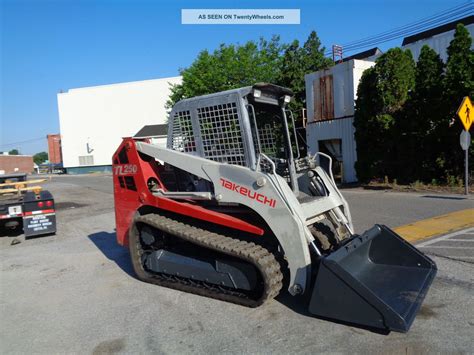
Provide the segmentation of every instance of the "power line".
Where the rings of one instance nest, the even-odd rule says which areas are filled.
[[[423,32],[430,29],[452,22],[461,18],[456,18],[450,17],[452,18],[446,18],[446,21],[432,23],[430,26],[426,26],[415,28],[410,29],[403,32],[394,33],[393,35],[383,37],[375,38],[372,40],[360,43],[361,44],[347,46],[343,46],[345,52],[353,51],[359,49],[384,43],[400,38]],[[332,53],[329,51],[324,54],[329,55]]]
[[[40,137],[42,138],[36,138],[28,140],[16,142],[9,143],[0,145],[0,147],[14,146],[24,144],[46,139],[45,137]]]
[[[403,31],[404,32],[396,32],[391,35],[389,35],[371,40],[372,41],[366,41],[365,43],[361,43],[357,45],[352,45],[345,47],[348,49],[352,49],[359,48],[362,46],[366,46],[375,44],[382,43],[395,39],[422,32],[431,28],[440,26],[453,21],[460,18],[462,16],[451,17],[453,16],[449,15],[448,16],[430,23],[427,27],[426,25],[411,28]]]
[[[460,19],[461,17],[456,18],[452,17],[447,17],[441,22],[435,22],[430,24],[430,26],[425,26],[411,29],[404,32],[396,33],[395,34],[370,41],[365,42],[358,45],[353,45],[345,47],[346,51],[352,51],[361,48],[378,44],[383,43],[399,38],[404,37],[422,32],[431,29],[431,28],[440,26],[453,21],[456,19]]]
[[[447,20],[453,19],[458,16],[465,16],[466,11],[473,7],[471,3],[466,3],[445,11],[409,24],[387,31],[386,31],[374,36],[370,36],[359,40],[347,43],[343,45],[346,48],[354,47],[380,40],[391,40],[408,34],[414,31],[424,30]]]
[[[464,15],[467,8],[472,7],[470,2],[455,7],[425,18],[419,20],[406,25],[401,26],[397,28],[383,32],[374,36],[371,36],[358,40],[344,44],[345,47],[354,45],[373,40],[377,38],[382,37],[403,31],[407,31],[415,28],[419,28],[428,24],[439,21],[448,16],[454,17],[458,15]]]
[[[467,2],[437,14],[391,30],[383,32],[374,36],[370,36],[362,39],[347,43],[342,47],[347,51],[351,51],[373,45],[390,41],[402,37],[421,32],[428,29],[450,22],[465,16],[473,11],[473,6],[472,2]],[[330,55],[332,51],[327,51],[324,55]]]

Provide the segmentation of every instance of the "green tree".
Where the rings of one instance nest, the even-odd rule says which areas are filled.
[[[358,86],[355,107],[354,125],[355,129],[355,138],[357,146],[357,160],[355,167],[359,181],[365,182],[377,176],[382,155],[378,153],[383,146],[383,139],[380,134],[383,130],[377,117],[378,113],[382,111],[383,106],[381,98],[376,88],[377,82],[377,75],[375,66],[364,71]]]
[[[182,83],[171,87],[171,96],[166,106],[170,107],[180,99],[251,85],[257,82],[278,82],[281,56],[286,47],[281,44],[279,36],[273,36],[270,41],[261,38],[259,42],[250,41],[242,45],[229,45],[221,44],[218,49],[211,53],[207,50],[201,51],[195,61],[187,68],[179,71],[183,78]]]
[[[42,164],[43,163],[48,160],[48,153],[46,152],[40,152],[36,154],[33,157],[34,162],[38,165]]]
[[[18,149],[13,149],[9,151],[8,154],[11,155],[20,155],[20,153]]]
[[[415,65],[410,51],[405,51],[395,48],[388,51],[377,59],[374,67],[365,71],[359,84],[355,112],[354,123],[358,157],[358,161],[355,166],[358,177],[362,182],[375,177],[396,177],[398,172],[404,168],[399,162],[398,158],[403,154],[399,140],[400,135],[396,128],[396,124],[402,119],[401,110],[414,87],[415,79]]]
[[[458,23],[453,39],[447,49],[448,58],[446,66],[445,91],[446,95],[451,98],[455,98],[460,100],[465,96],[473,96],[474,92],[474,52],[471,48],[472,40],[468,31],[464,25]],[[457,108],[457,103],[453,103],[452,106]]]
[[[320,40],[315,31],[312,31],[303,46],[303,65],[305,72],[305,74],[323,69],[327,69],[335,64],[333,62],[331,59],[325,57],[324,54],[326,50],[321,44]]]
[[[458,24],[452,41],[447,49],[448,59],[446,65],[446,70],[444,86],[444,108],[443,113],[444,117],[437,132],[442,150],[437,160],[439,165],[443,167],[446,175],[462,176],[464,161],[464,154],[459,148],[459,135],[463,127],[456,114],[457,109],[461,102],[464,96],[474,97],[474,51],[471,49],[472,39],[468,31],[464,25]],[[471,145],[470,154],[471,160],[473,157],[473,150]]]
[[[279,85],[290,88],[294,93],[294,98],[290,104],[290,108],[295,114],[297,121],[301,120],[301,116],[302,108],[306,107],[305,74],[328,68],[333,65],[332,60],[324,56],[325,48],[321,46],[321,43],[315,31],[312,31],[303,45],[304,46],[300,48],[299,41],[295,40],[288,46],[284,52],[279,71],[280,75],[278,82]]]
[[[301,48],[299,41],[295,40],[290,44],[281,44],[279,36],[274,36],[268,41],[262,38],[258,42],[250,41],[242,45],[228,45],[222,44],[212,53],[207,50],[201,51],[195,61],[187,68],[180,70],[183,80],[181,84],[172,86],[170,98],[167,103],[168,108],[181,99],[251,85],[258,82],[268,82],[291,88],[295,95],[290,105],[290,109],[294,112],[297,121],[301,119],[301,110],[305,105],[306,100],[305,85],[305,74],[329,67],[333,64],[331,60],[324,57],[325,48],[321,46],[321,43],[315,31],[312,31]]]
[[[408,49],[404,51],[399,48],[394,48],[389,50],[377,59],[376,64],[377,82],[376,87],[381,96],[383,104],[383,113],[393,114],[401,108],[408,98],[410,91],[414,88],[415,76],[415,64],[411,53]]]
[[[406,165],[410,168],[405,170],[405,179],[413,181],[418,180],[430,181],[435,177],[439,177],[439,172],[437,168],[436,163],[440,148],[442,149],[437,132],[442,125],[443,117],[442,113],[443,109],[442,104],[443,91],[444,65],[439,55],[432,49],[425,44],[421,50],[416,66],[415,77],[415,86],[414,91],[405,104],[403,111],[403,121],[399,127],[404,135],[403,140],[405,144],[406,159],[412,162]]]
[[[358,156],[356,170],[360,181],[383,176],[396,177],[399,181],[432,180],[441,180],[450,176],[458,177],[462,175],[463,167],[463,154],[459,147],[459,136],[462,126],[456,115],[456,111],[464,95],[474,97],[474,52],[471,48],[472,40],[466,28],[460,24],[456,29],[454,36],[447,50],[448,59],[445,67],[437,53],[427,46],[423,47],[415,67],[410,53],[397,49],[390,50],[378,59],[375,66],[365,72],[359,85],[354,122]],[[474,152],[471,147],[470,159],[474,160]]]
[[[280,76],[278,79],[278,84],[285,87],[292,88],[295,92],[304,91],[304,76],[305,72],[304,63],[302,62],[303,54],[303,50],[300,46],[298,40],[294,40],[284,51],[280,66],[278,69]]]
[[[440,98],[443,90],[442,85],[444,74],[444,64],[439,55],[432,49],[425,44],[421,49],[416,66],[415,81],[415,96],[420,104],[428,105],[431,100]]]

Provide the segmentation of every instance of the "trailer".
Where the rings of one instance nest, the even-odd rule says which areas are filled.
[[[9,231],[22,229],[26,238],[34,236],[54,234],[56,231],[56,226],[55,205],[53,195],[48,191],[43,189],[39,184],[48,181],[44,179],[27,180],[27,174],[9,174],[7,175],[0,175],[0,235],[6,235]]]

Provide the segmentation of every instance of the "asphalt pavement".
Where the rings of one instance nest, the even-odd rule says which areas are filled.
[[[19,235],[20,244],[10,245],[12,237],[0,237],[1,280],[0,285],[0,353],[148,353],[171,354],[182,353],[277,354],[300,353],[387,353],[392,354],[471,353],[474,348],[474,249],[472,229],[422,242],[418,245],[436,261],[439,271],[416,320],[407,335],[393,332],[388,334],[316,318],[308,314],[305,305],[285,294],[259,308],[251,309],[140,282],[133,275],[127,250],[115,243],[112,183],[111,175],[55,176],[47,186],[54,194],[57,204],[58,233],[54,236],[25,240]],[[343,192],[350,203],[356,230],[360,232],[378,222],[393,227],[438,215],[473,207],[473,200],[462,197],[360,190],[350,189]]]
[[[439,256],[445,258],[454,260],[463,261],[474,264],[474,227],[447,234],[441,237],[431,239],[417,244],[417,247],[421,249],[422,251],[431,255]]]

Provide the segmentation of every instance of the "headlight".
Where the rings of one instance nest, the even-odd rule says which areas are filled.
[[[253,94],[254,97],[256,98],[260,98],[261,96],[261,91],[257,89],[254,89]]]

